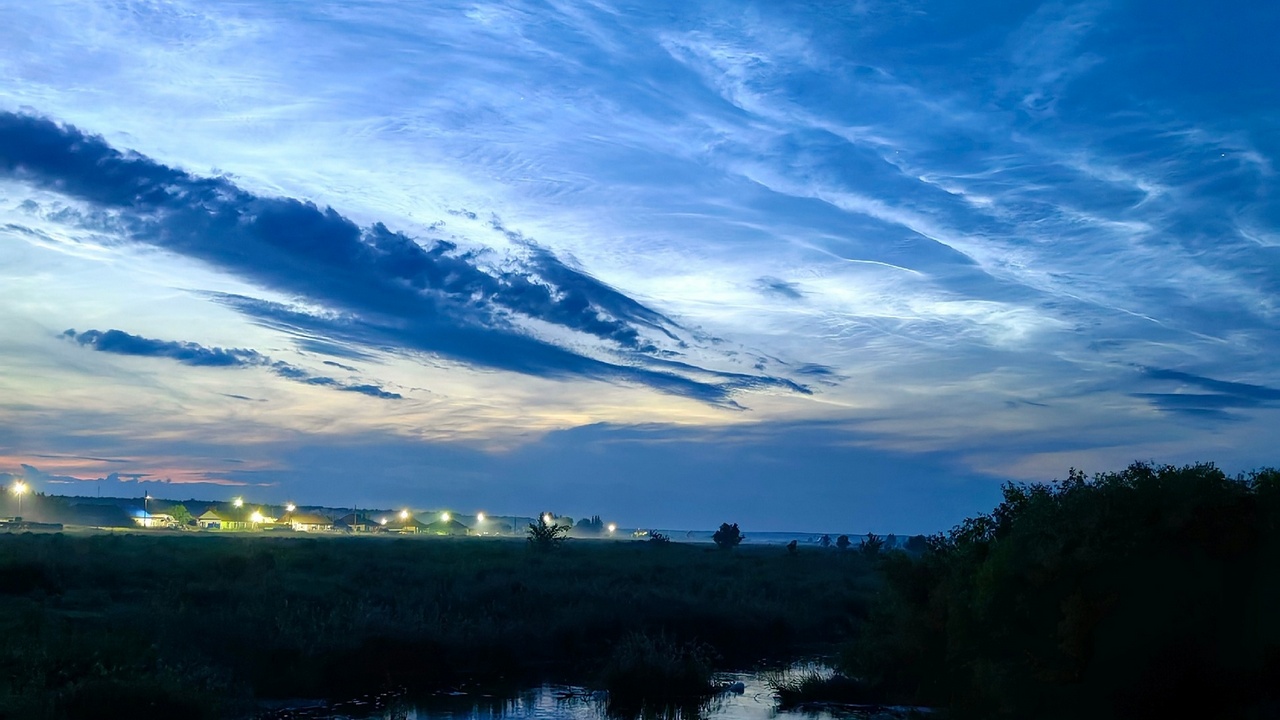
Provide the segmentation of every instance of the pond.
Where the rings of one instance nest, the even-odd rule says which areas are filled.
[[[324,710],[299,708],[269,714],[270,720],[338,720],[344,718],[367,720],[619,720],[618,716],[608,714],[604,700],[581,687],[547,684],[508,696],[499,696],[482,693],[448,693],[410,702],[395,699],[379,710],[371,706],[375,701],[355,701]],[[779,710],[774,696],[761,673],[724,673],[719,676],[723,684],[742,683],[742,692],[723,692],[711,698],[696,711],[680,714],[679,720],[845,720],[868,718],[877,720],[904,717],[903,713],[889,711],[871,712],[850,708],[825,708],[798,710]]]

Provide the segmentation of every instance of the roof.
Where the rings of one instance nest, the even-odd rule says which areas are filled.
[[[425,526],[425,529],[429,532],[448,534],[467,534],[469,530],[467,526],[456,520],[452,519],[448,521],[438,520]]]
[[[360,524],[367,525],[376,525],[376,522],[365,515],[357,515],[353,513],[348,513],[333,522],[336,525],[342,525],[351,526]]]
[[[397,514],[392,517],[390,517],[384,527],[388,529],[404,529],[408,528],[421,529],[429,527],[420,521],[415,517],[411,515],[406,519],[401,519],[400,515]]]
[[[333,525],[333,521],[326,517],[315,513],[295,512],[287,514],[280,519],[281,522],[285,522],[308,525]]]

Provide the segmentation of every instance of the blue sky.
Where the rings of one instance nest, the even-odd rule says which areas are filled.
[[[759,530],[934,531],[991,506],[1004,480],[1043,480],[1140,461],[1214,461],[1231,472],[1274,464],[1280,417],[1280,183],[1280,99],[1273,78],[1280,10],[1264,3],[610,2],[83,2],[5,3],[0,31],[0,410],[0,470],[56,492],[111,491],[307,502],[606,515],[630,526],[709,527],[728,519]]]

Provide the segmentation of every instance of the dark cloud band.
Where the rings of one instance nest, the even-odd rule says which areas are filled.
[[[745,378],[697,368],[697,381],[679,373],[673,365],[657,366],[659,342],[684,347],[674,321],[560,261],[552,252],[493,222],[528,250],[528,258],[497,269],[483,266],[480,254],[463,252],[445,239],[423,244],[380,223],[362,228],[333,209],[296,199],[263,197],[245,191],[223,177],[200,178],[134,153],[117,150],[100,138],[38,116],[0,112],[0,174],[119,213],[118,230],[131,239],[202,260],[275,290],[299,297],[330,311],[324,317],[289,311],[289,323],[308,328],[299,338],[311,348],[329,347],[340,357],[359,357],[374,349],[390,348],[433,353],[467,364],[544,376],[582,376],[605,381],[641,384],[666,392],[735,408],[728,395],[738,388],[769,386],[805,391],[794,383],[765,376]],[[128,354],[158,354],[192,365],[233,365],[253,360],[228,350],[220,354],[181,343],[150,348],[144,340],[111,336],[97,339],[109,345],[98,349]],[[533,337],[520,329],[525,318],[593,336],[600,342],[598,352],[620,357],[620,363],[606,362]],[[282,323],[280,307],[247,301],[232,305],[257,321]]]
[[[91,349],[115,354],[167,358],[192,367],[239,368],[258,367],[265,368],[278,376],[301,383],[331,388],[338,391],[353,392],[388,400],[401,400],[403,396],[369,383],[349,384],[324,376],[318,376],[296,366],[276,360],[250,349],[207,347],[191,342],[169,341],[148,338],[113,329],[106,331],[91,330],[80,332],[68,328],[63,336]],[[249,399],[236,395],[231,396],[241,399]]]

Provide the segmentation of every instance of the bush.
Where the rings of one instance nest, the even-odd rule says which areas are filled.
[[[720,527],[714,534],[712,538],[716,545],[723,549],[730,549],[740,544],[744,538],[737,524],[722,523]]]
[[[810,665],[804,668],[764,674],[762,679],[778,699],[781,710],[796,709],[808,703],[840,703],[857,704],[878,702],[878,698],[872,695],[864,682],[815,666]]]
[[[859,550],[866,555],[878,555],[886,543],[884,540],[872,533],[868,533],[866,539],[862,540],[859,545]]]
[[[1280,474],[1268,469],[1232,479],[1208,464],[1181,467],[1135,464],[1123,471],[1089,477],[1072,469],[1066,480],[1050,485],[1007,484],[1003,502],[990,513],[968,519],[945,535],[926,540],[923,554],[889,553],[881,563],[888,587],[843,666],[849,674],[864,678],[890,701],[950,706],[956,716],[989,718],[1264,717],[1280,703],[1280,623],[1271,604],[1262,599],[1280,594]]]
[[[536,522],[528,524],[527,539],[531,546],[538,550],[547,551],[557,548],[563,543],[571,529],[570,525],[560,524],[554,521],[548,522],[549,513],[541,513]]]
[[[709,649],[697,642],[683,642],[662,634],[655,636],[643,633],[634,633],[623,638],[616,646],[604,669],[601,680],[603,688],[609,692],[609,709],[612,714],[633,715],[648,708],[688,708],[696,705],[714,691],[712,657]]]

